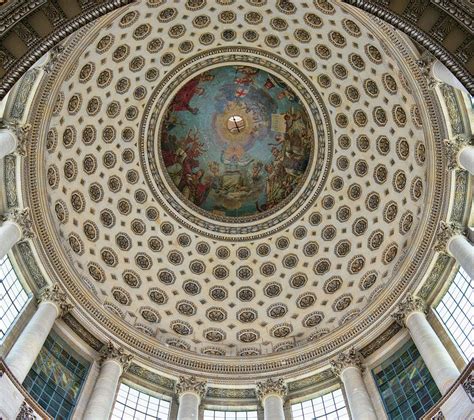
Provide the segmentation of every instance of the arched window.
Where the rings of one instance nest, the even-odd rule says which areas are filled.
[[[349,417],[344,398],[341,389],[337,389],[336,391],[330,392],[318,397],[302,402],[291,405],[293,420],[338,420],[349,419]]]
[[[257,420],[257,411],[222,411],[208,410],[204,410],[204,420]]]
[[[136,419],[159,420],[166,420],[169,418],[170,406],[170,402],[147,394],[122,383],[119,389],[111,418],[113,420],[132,420]]]
[[[7,255],[0,260],[0,341],[4,339],[9,329],[21,312],[28,300],[28,296],[20,282]]]
[[[452,283],[444,296],[435,309],[435,311],[445,326],[450,335],[467,362],[474,357],[474,348],[472,340],[472,336],[474,315],[474,309],[473,305],[474,297],[472,280],[466,272],[460,267]]]

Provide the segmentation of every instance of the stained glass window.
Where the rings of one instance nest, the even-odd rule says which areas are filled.
[[[293,420],[344,420],[349,418],[341,388],[318,397],[299,403],[293,404],[291,407]]]
[[[171,402],[155,397],[128,386],[122,383],[119,389],[111,418],[113,420],[167,420],[169,416]]]
[[[372,371],[388,416],[392,420],[414,420],[418,419],[435,404],[441,395],[435,383],[417,349],[413,342],[409,341],[399,350],[393,355]]]
[[[28,296],[21,284],[7,255],[0,260],[0,341],[6,336],[8,330],[14,322],[21,312],[28,300]]]
[[[467,362],[474,357],[474,347],[472,339],[474,328],[473,319],[474,321],[474,295],[473,290],[474,288],[471,277],[460,267],[453,281],[445,295],[435,309],[435,311],[445,326],[448,332],[464,357]]]
[[[222,411],[208,410],[204,410],[204,420],[257,420],[257,411]]]
[[[23,385],[34,399],[54,418],[63,420],[71,418],[73,412],[88,371],[89,364],[76,356],[60,338],[50,334],[47,339],[32,367],[24,381]]]

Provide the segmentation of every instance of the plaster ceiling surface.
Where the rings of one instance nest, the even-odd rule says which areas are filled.
[[[377,301],[393,283],[400,265],[413,242],[425,202],[426,148],[420,113],[404,76],[383,44],[355,18],[333,3],[320,0],[296,2],[238,1],[168,1],[150,0],[131,5],[119,17],[96,30],[95,38],[70,63],[49,118],[45,136],[44,167],[53,231],[67,253],[77,280],[112,317],[169,346],[215,356],[247,356],[279,352],[310,343],[357,319],[369,304]],[[218,203],[223,181],[248,192],[257,184],[256,195],[243,199],[250,209],[244,215],[261,217],[254,236],[239,230],[258,222],[220,220],[214,228],[214,215],[241,216]],[[255,124],[255,118],[234,97],[239,88],[254,96],[248,107],[267,100],[263,125],[252,139],[248,131],[240,146],[231,150],[229,118],[236,115],[246,124]],[[267,188],[276,178],[251,179],[254,167],[284,162],[287,177],[292,167],[298,177],[286,196],[280,196],[273,212]],[[184,152],[186,160],[195,146],[203,151],[189,167],[177,158]],[[297,160],[272,158],[272,147],[277,154],[290,150]],[[296,115],[294,134],[285,126],[286,116]],[[153,177],[157,172],[168,182],[158,187]],[[218,162],[219,176],[212,177],[212,162]],[[250,82],[238,84],[235,78],[250,78]],[[260,142],[261,149],[246,146],[251,142]],[[151,161],[158,162],[153,174],[149,167]],[[264,84],[272,78],[274,92]],[[233,96],[219,102],[217,94]],[[161,111],[154,113],[161,100]]]

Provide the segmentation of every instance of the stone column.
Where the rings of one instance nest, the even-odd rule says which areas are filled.
[[[18,141],[17,137],[13,131],[7,128],[2,128],[0,131],[0,158],[2,158],[9,154],[14,152],[16,150]]]
[[[466,170],[470,172],[471,175],[474,175],[474,146],[470,145],[468,139],[461,136],[457,136],[452,139],[448,139],[444,140],[447,163],[448,168],[453,170],[459,168],[459,167]]]
[[[450,70],[443,65],[439,60],[435,60],[431,66],[431,70],[432,74],[435,79],[452,87],[461,90],[467,94],[470,94],[467,90],[459,80],[452,74]]]
[[[10,250],[14,245],[22,239],[28,239],[33,237],[32,222],[30,215],[29,208],[22,209],[24,210],[14,209],[7,215],[2,217],[3,224],[0,227],[0,259],[2,259]]]
[[[423,360],[442,394],[446,393],[452,384],[456,381],[459,376],[459,372],[454,362],[433,329],[426,319],[426,315],[428,311],[425,303],[421,298],[408,295],[403,302],[399,304],[398,311],[393,316],[400,324],[408,328],[410,335],[418,350]]]
[[[72,310],[72,305],[67,302],[66,294],[60,290],[57,284],[52,287],[47,289],[42,292],[38,300],[40,302],[37,310],[16,341],[5,360],[6,363],[18,381],[22,383],[30,370],[38,355],[57,318]]]
[[[471,278],[474,278],[474,246],[469,242],[465,236],[465,229],[461,226],[455,223],[451,223],[441,222],[437,234],[437,242],[434,249],[439,252],[444,252],[452,255]]]
[[[133,356],[125,353],[124,349],[115,347],[110,341],[101,351],[100,362],[100,371],[95,384],[83,417],[84,420],[109,420],[115,401],[116,394],[122,373],[128,369]]]
[[[364,369],[362,365],[363,358],[353,347],[346,353],[340,353],[335,359],[330,362],[333,371],[340,379],[343,384],[351,415],[354,420],[377,420],[376,413],[362,377],[362,374]]]
[[[274,380],[270,378],[264,382],[257,382],[257,397],[264,409],[264,420],[285,420],[284,408],[283,407],[285,398],[288,392],[288,389],[282,378]]]
[[[198,420],[199,416],[199,406],[206,393],[206,382],[199,382],[196,377],[179,377],[179,380],[176,386],[176,392],[179,398],[179,406],[177,420]]]

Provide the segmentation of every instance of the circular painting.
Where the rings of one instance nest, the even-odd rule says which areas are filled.
[[[169,179],[184,201],[196,206],[215,216],[239,218],[275,210],[289,201],[303,183],[312,153],[314,138],[309,117],[300,99],[290,87],[279,78],[261,69],[247,66],[233,65],[211,69],[196,76],[184,84],[172,99],[163,116],[160,134],[161,158]]]

